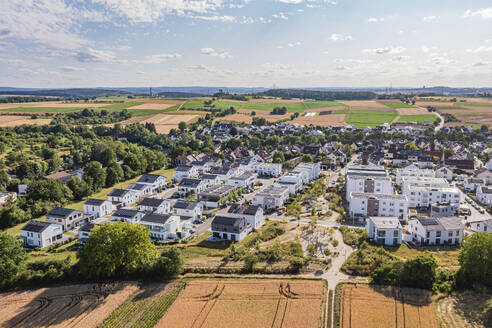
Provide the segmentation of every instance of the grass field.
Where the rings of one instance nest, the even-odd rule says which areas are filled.
[[[428,122],[432,122],[436,121],[438,117],[436,115],[432,114],[423,114],[421,115],[403,115],[399,117],[398,121],[401,122],[414,122],[419,123]]]
[[[408,104],[400,102],[380,102],[383,104],[389,107],[394,108],[414,108],[415,106]]]
[[[487,301],[492,298],[492,293],[484,290],[479,291],[473,290],[468,290],[463,292],[459,292],[452,296],[440,299],[437,303],[437,310],[443,327],[462,327],[487,328],[483,322],[483,310]]]
[[[325,286],[321,281],[305,280],[227,279],[222,280],[191,280],[180,294],[159,323],[154,327],[158,328],[169,327],[213,327],[217,328],[244,327],[252,328],[275,327],[322,327],[325,308]]]
[[[346,110],[334,110],[332,114],[346,114],[346,123],[352,125],[357,128],[362,128],[369,127],[373,128],[384,123],[390,123],[398,116],[397,112],[393,111],[362,110]]]
[[[271,103],[238,102],[222,100],[214,102],[215,108],[222,109],[226,109],[233,107],[236,109],[242,109],[266,111],[272,111],[276,107],[286,107],[288,112],[303,112],[309,109],[324,108],[338,106],[343,106],[343,104],[333,101],[305,101],[293,102]],[[189,100],[183,105],[182,109],[201,109],[206,108],[203,103],[203,100]]]
[[[377,328],[381,327],[390,328],[416,327],[425,328],[438,328],[440,327],[435,308],[429,291],[416,289],[391,287],[387,286],[377,286],[365,284],[345,284],[338,288],[338,300],[339,316],[338,320],[340,328]]]
[[[405,244],[402,244],[398,247],[385,247],[385,249],[394,255],[404,260],[410,259],[415,257],[426,253],[430,253],[435,256],[437,260],[440,267],[444,269],[451,270],[457,270],[459,267],[458,257],[459,251],[459,246],[435,246],[421,247],[411,248]]]

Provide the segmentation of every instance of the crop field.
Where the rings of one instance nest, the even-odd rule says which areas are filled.
[[[442,323],[442,326],[446,328],[459,328],[463,327],[478,328],[486,328],[483,322],[482,313],[486,303],[492,296],[492,294],[483,292],[478,292],[471,290],[463,292],[460,292],[455,295],[440,299],[437,303],[437,310]]]
[[[50,123],[52,119],[31,119],[31,118],[27,116],[15,115],[0,115],[0,127],[13,127],[23,125],[25,124],[30,125],[46,125]]]
[[[238,101],[221,100],[213,102],[215,108],[222,109],[226,109],[233,107],[237,110],[246,109],[244,110],[265,111],[272,111],[276,107],[286,107],[289,113],[297,112],[301,113],[309,109],[324,108],[338,106],[344,106],[340,103],[332,101],[303,101],[275,102],[268,102]],[[185,103],[182,108],[185,109],[198,109],[211,108],[204,105],[204,100],[190,100]]]
[[[147,115],[135,117],[120,123],[123,126],[135,123],[139,123],[143,124],[148,123],[154,123],[156,128],[157,133],[165,134],[169,133],[171,129],[177,129],[180,122],[184,122],[189,123],[196,121],[200,115],[190,115],[186,114],[182,115],[155,114],[153,115]]]
[[[326,114],[328,115],[306,116],[301,116],[291,121],[286,122],[291,124],[296,123],[302,125],[308,125],[312,124],[318,126],[346,126],[345,119],[346,121],[346,114]]]
[[[364,284],[346,284],[341,287],[340,308],[340,328],[377,328],[381,327],[390,328],[392,327],[397,328],[415,327],[422,328],[440,328],[439,323],[430,292],[417,289],[376,286]]]
[[[384,123],[391,123],[398,115],[396,111],[390,111],[368,110],[335,110],[332,114],[347,114],[346,123],[353,126],[357,128],[362,128],[369,127],[373,128]]]
[[[158,110],[162,110],[167,109],[175,105],[171,104],[153,103],[143,103],[143,104],[135,106],[132,107],[132,110],[137,109],[141,109]]]
[[[82,327],[86,328],[99,327],[103,321],[131,295],[138,291],[138,286],[133,283],[116,283],[112,284],[89,284],[37,289],[37,290],[22,291],[0,294],[0,327],[56,327],[60,328],[67,327]]]
[[[400,108],[396,109],[399,115],[418,115],[429,114],[430,112],[423,108],[419,108],[415,107],[413,108]]]
[[[401,102],[382,102],[380,103],[391,108],[396,108],[394,109],[403,108],[415,108],[415,106]]]
[[[348,107],[348,109],[357,110],[375,110],[388,111],[392,111],[393,109],[380,103],[380,102],[370,100],[364,101],[354,100],[356,101],[341,101],[342,104]]]
[[[436,121],[438,117],[436,115],[432,114],[423,114],[421,115],[403,115],[399,117],[398,121],[401,122],[412,122],[419,123],[428,122],[432,122]]]
[[[188,283],[184,289],[155,328],[172,327],[192,327],[215,328],[245,327],[252,328],[275,327],[319,327],[323,325],[325,297],[325,287],[321,281],[279,280],[195,280]]]

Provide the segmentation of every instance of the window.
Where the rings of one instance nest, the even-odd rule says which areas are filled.
[[[449,237],[452,237],[453,236],[453,232],[451,231],[449,231],[448,234]]]

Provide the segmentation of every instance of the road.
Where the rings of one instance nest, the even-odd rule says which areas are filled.
[[[443,128],[444,126],[444,119],[441,115],[441,114],[436,111],[434,112],[433,113],[439,117],[441,121],[440,121],[439,125],[435,127],[434,131],[437,132]],[[427,108],[416,105],[413,105],[416,107],[422,109],[427,110]]]

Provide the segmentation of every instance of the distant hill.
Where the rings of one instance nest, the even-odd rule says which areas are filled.
[[[165,98],[185,98],[200,97],[205,96],[202,94],[187,92],[160,92],[153,95]]]
[[[298,89],[271,89],[264,92],[257,94],[271,97],[290,98],[310,99],[319,100],[329,101],[340,100],[363,100],[374,99],[378,96],[374,92],[360,91],[321,91]]]
[[[91,89],[76,88],[72,89],[60,89],[22,90],[15,89],[13,90],[1,90],[0,88],[0,93],[4,95],[24,95],[45,97],[48,96],[52,97],[73,98],[86,98],[97,97],[120,96],[125,96],[132,95],[132,93],[125,91],[115,90],[95,89]]]

